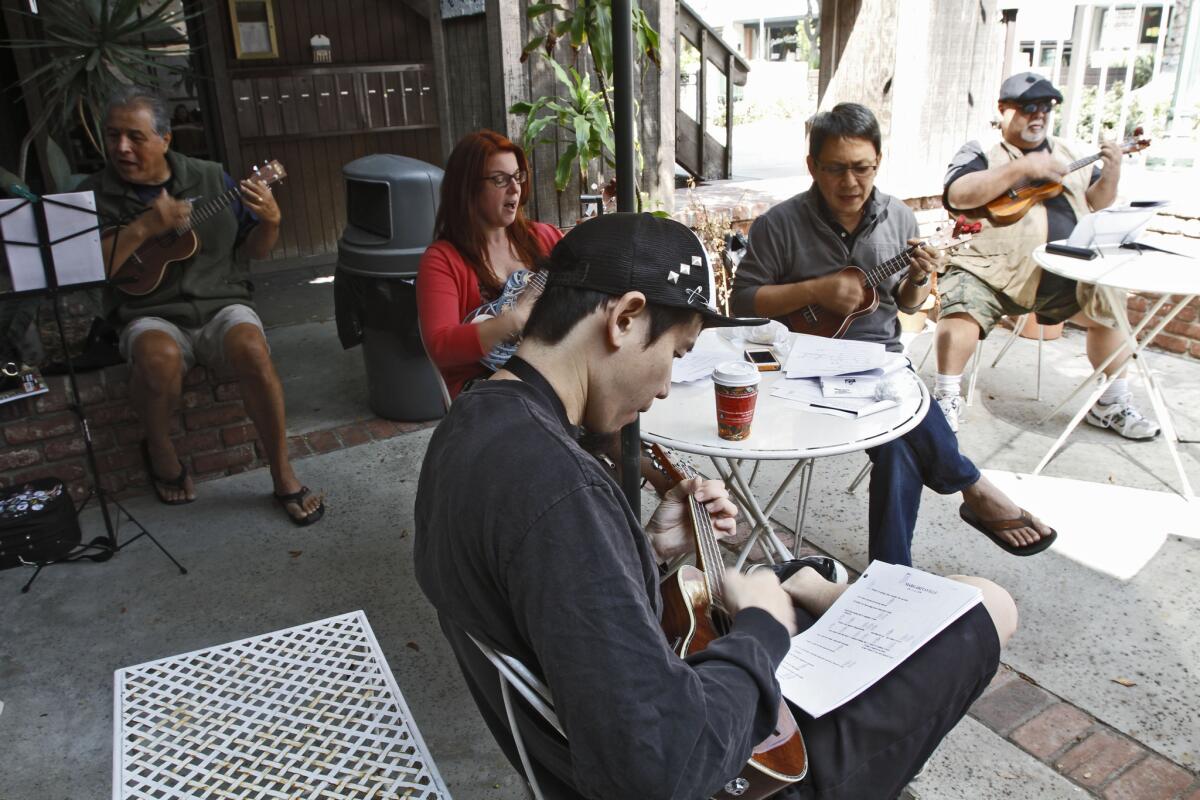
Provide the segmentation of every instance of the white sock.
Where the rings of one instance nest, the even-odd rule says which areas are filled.
[[[954,375],[948,375],[937,372],[935,380],[935,393],[941,396],[959,396],[961,393],[961,388],[962,374]]]
[[[1128,380],[1125,378],[1117,378],[1109,383],[1105,390],[1097,402],[1103,404],[1110,404],[1115,402],[1123,396],[1129,393]]]

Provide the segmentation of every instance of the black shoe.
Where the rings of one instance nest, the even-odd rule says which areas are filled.
[[[843,584],[848,583],[848,571],[844,565],[831,557],[814,555],[809,555],[800,558],[786,561],[770,567],[775,573],[781,583],[785,581],[804,567],[810,567],[817,571],[827,581],[837,584]]]

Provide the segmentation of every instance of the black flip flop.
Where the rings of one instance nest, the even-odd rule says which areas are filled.
[[[186,491],[185,485],[189,475],[188,469],[182,460],[178,460],[180,471],[176,478],[170,479],[162,478],[155,474],[146,439],[141,440],[141,451],[145,467],[152,484],[154,491],[160,502],[167,505],[182,505],[194,502],[195,498],[189,498],[185,497],[173,500],[168,500],[160,488],[160,484],[168,488]]]
[[[1019,517],[1005,520],[984,521],[963,503],[959,510],[961,519],[965,522],[983,533],[1004,550],[1018,556],[1030,556],[1041,552],[1048,548],[1057,539],[1057,531],[1051,528],[1050,533],[1032,544],[1016,547],[998,535],[996,531],[1009,530],[1027,527],[1034,528],[1032,516],[1022,508]]]
[[[298,527],[304,527],[314,524],[322,518],[325,512],[325,506],[322,500],[317,508],[302,517],[297,517],[291,514],[286,507],[290,503],[294,503],[303,511],[303,500],[312,492],[306,485],[296,492],[285,495],[273,494],[274,499],[284,510],[289,519]]]

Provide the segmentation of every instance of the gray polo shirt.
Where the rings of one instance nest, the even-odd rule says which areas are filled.
[[[830,217],[815,187],[775,206],[756,220],[750,231],[748,251],[737,268],[732,299],[732,313],[741,316],[754,316],[755,296],[760,286],[793,283],[817,278],[851,265],[868,270],[902,252],[908,239],[917,237],[919,232],[915,215],[903,202],[874,189],[861,222],[855,231],[847,232]],[[846,338],[884,343],[890,351],[902,351],[896,295],[900,281],[906,273],[902,270],[879,285],[880,305],[873,313],[855,320],[847,331]]]

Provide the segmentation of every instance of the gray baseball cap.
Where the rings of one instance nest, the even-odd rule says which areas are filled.
[[[1046,77],[1034,72],[1022,72],[1011,76],[1004,80],[1000,89],[999,100],[1003,102],[1023,102],[1044,99],[1051,99],[1060,104],[1063,102],[1063,95]]]

